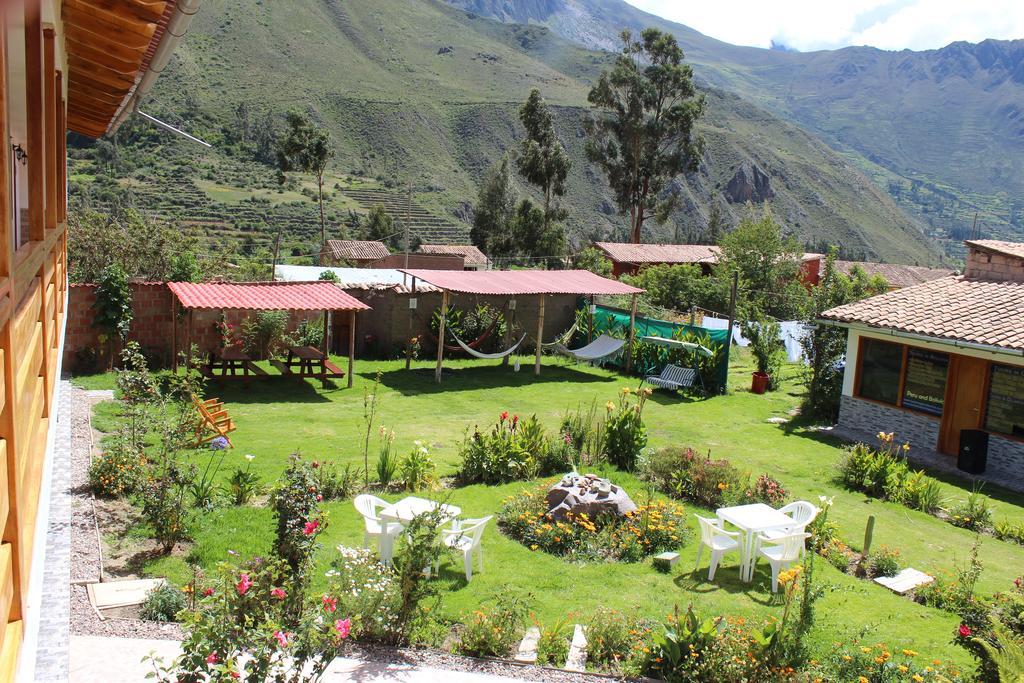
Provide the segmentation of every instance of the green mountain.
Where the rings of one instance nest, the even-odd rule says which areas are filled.
[[[210,151],[136,122],[113,141],[75,151],[72,189],[83,201],[101,204],[127,199],[161,216],[176,217],[204,231],[211,241],[254,247],[269,244],[280,228],[286,252],[310,253],[319,234],[309,178],[279,188],[274,170],[252,158],[260,136],[266,137],[268,114],[278,116],[289,108],[303,109],[329,129],[337,152],[328,182],[330,231],[336,235],[378,196],[401,219],[404,188],[411,182],[424,239],[464,239],[480,174],[514,148],[522,133],[516,109],[535,86],[555,109],[558,131],[574,161],[564,202],[572,214],[567,222],[571,239],[580,244],[593,237],[624,238],[627,220],[616,214],[602,176],[584,160],[582,124],[590,82],[612,61],[609,54],[584,48],[543,27],[505,24],[457,9],[436,0],[208,0],[144,108],[214,143]],[[684,207],[664,226],[651,226],[647,240],[690,239],[702,233],[712,200],[734,221],[746,211],[746,202],[768,203],[785,227],[811,245],[838,244],[851,256],[933,264],[940,259],[938,247],[923,234],[923,225],[900,210],[893,201],[843,156],[800,128],[730,93],[708,87],[708,113],[700,128],[709,145],[699,172],[679,181]],[[426,224],[443,226],[431,233]]]
[[[804,53],[737,46],[713,39],[687,27],[644,12],[620,0],[450,0],[452,4],[471,12],[509,22],[542,24],[571,40],[595,49],[616,49],[620,30],[653,26],[675,34],[700,79],[731,92],[813,132],[850,159],[908,211],[929,225],[929,232],[936,237],[958,241],[968,234],[977,211],[984,236],[1024,239],[1024,40],[1007,41],[987,40],[977,44],[957,42],[936,51],[886,51],[865,47]]]

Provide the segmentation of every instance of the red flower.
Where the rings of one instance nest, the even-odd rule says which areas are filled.
[[[219,660],[217,653],[214,651],[207,656],[206,661],[209,664],[216,664]]]
[[[277,641],[280,647],[284,648],[288,646],[289,642],[289,637],[287,633],[277,630],[273,635]]]
[[[245,595],[253,583],[247,573],[242,573],[240,581],[236,584],[236,588],[239,595]]]
[[[1021,588],[1022,584],[1022,579],[1021,577],[1016,577],[1018,578],[1015,578],[1013,584],[1014,582],[1015,587],[1020,588]]]
[[[319,494],[318,494],[316,498],[317,502],[321,502],[323,500],[323,496]]]
[[[303,534],[307,536],[314,534],[317,530],[319,526],[319,521],[315,520],[306,522],[303,529]]]
[[[512,418],[512,426],[514,427],[516,426],[518,421],[518,417],[517,415],[513,415]]]
[[[959,627],[959,635],[964,638],[969,637],[972,633],[972,629],[965,624],[961,623]]]
[[[503,422],[508,419],[509,415],[508,411],[503,411],[500,415],[500,421]]]
[[[322,598],[322,604],[324,608],[327,612],[332,613],[336,611],[337,600],[325,594]]]
[[[340,640],[341,639],[345,639],[349,635],[351,627],[351,620],[347,618],[343,620],[336,620],[334,626]]]
[[[208,587],[209,588],[204,589],[202,593],[203,597],[208,597],[213,595],[214,591],[212,588]]]
[[[239,673],[235,671],[231,671],[230,674],[233,679],[240,679],[240,675]]]
[[[284,600],[287,594],[285,590],[279,587],[276,587],[270,591],[270,595],[275,598],[279,600]]]

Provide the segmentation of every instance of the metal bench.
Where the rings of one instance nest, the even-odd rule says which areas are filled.
[[[659,375],[649,375],[644,378],[644,382],[660,388],[672,390],[677,390],[687,388],[691,388],[699,384],[702,391],[704,390],[702,379],[695,369],[689,368],[684,368],[671,364],[667,364],[662,370]]]

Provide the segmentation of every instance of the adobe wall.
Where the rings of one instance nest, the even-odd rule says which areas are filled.
[[[993,281],[1001,281],[1024,282],[1024,259],[1004,254],[995,253],[981,249],[969,247],[966,267],[964,273],[966,277]]]

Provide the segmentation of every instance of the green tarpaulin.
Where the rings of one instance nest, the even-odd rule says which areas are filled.
[[[670,338],[688,332],[708,336],[713,346],[724,348],[728,340],[728,329],[708,329],[697,326],[676,323],[640,316],[635,319],[636,336],[654,336]],[[629,328],[629,312],[597,305],[594,315],[594,334],[609,333],[621,337]],[[723,352],[715,373],[716,393],[721,392],[726,386],[728,370],[728,361],[727,354]]]

